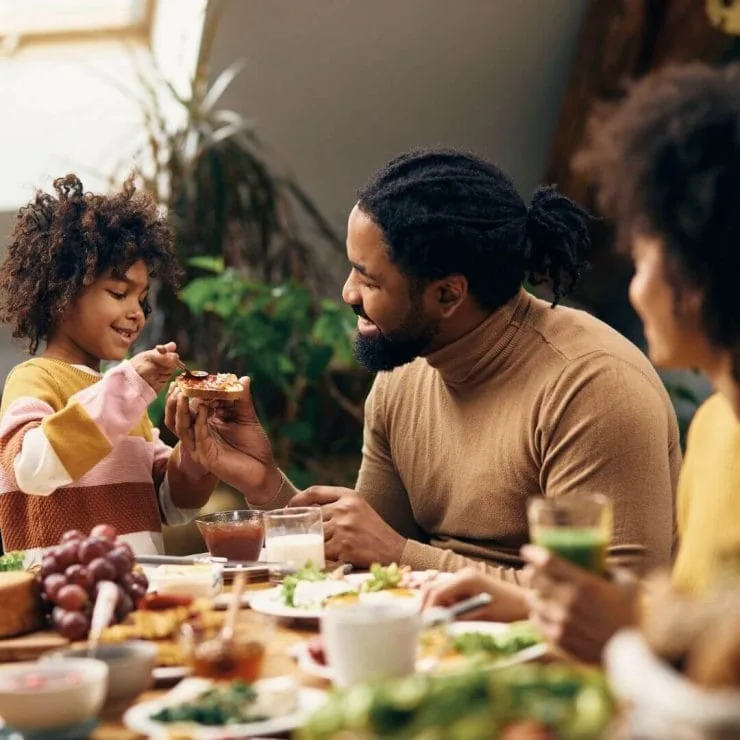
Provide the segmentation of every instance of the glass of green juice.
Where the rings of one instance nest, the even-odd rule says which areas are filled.
[[[613,514],[611,500],[606,496],[599,494],[578,494],[555,499],[535,498],[529,500],[528,513],[531,539],[533,543],[546,548],[563,558],[582,568],[600,575],[605,575],[607,549],[611,540],[613,525]]]

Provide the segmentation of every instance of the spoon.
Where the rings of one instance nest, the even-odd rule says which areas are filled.
[[[92,616],[87,649],[88,657],[94,657],[98,647],[103,630],[109,625],[118,601],[118,588],[114,583],[107,581],[100,581],[98,588],[98,592]]]
[[[221,645],[221,649],[224,650],[232,644],[234,640],[236,622],[241,604],[241,598],[247,582],[246,573],[239,571],[234,579],[232,587],[231,599],[226,617],[220,635]]]
[[[202,370],[190,370],[179,358],[176,363],[177,367],[182,370],[187,377],[196,380],[203,380],[211,374],[206,371]],[[159,344],[155,349],[162,354],[166,354],[167,352],[166,348]]]
[[[487,593],[481,593],[463,600],[449,607],[433,607],[422,613],[422,621],[424,628],[428,628],[453,621],[457,617],[476,609],[489,604],[493,601],[493,597]]]

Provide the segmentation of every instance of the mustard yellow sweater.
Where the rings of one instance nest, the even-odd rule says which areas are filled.
[[[674,584],[683,590],[699,593],[709,587],[716,572],[717,557],[729,543],[740,541],[740,425],[725,397],[716,394],[706,401],[697,412],[689,431],[686,455],[680,476],[678,498],[678,522],[680,538],[680,547],[673,574]]]

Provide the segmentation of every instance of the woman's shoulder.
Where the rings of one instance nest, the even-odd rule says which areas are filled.
[[[701,404],[693,416],[688,432],[687,439],[685,461],[706,456],[715,457],[721,449],[723,455],[731,450],[737,450],[740,454],[740,422],[726,398],[718,393],[714,393]]]

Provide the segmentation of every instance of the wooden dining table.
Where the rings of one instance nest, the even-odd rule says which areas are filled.
[[[288,620],[280,619],[275,622],[266,651],[262,672],[262,678],[285,676],[294,677],[300,685],[322,689],[331,688],[328,681],[307,674],[300,670],[291,654],[296,645],[318,634],[318,620]],[[104,712],[97,727],[89,737],[95,740],[140,740],[143,736],[126,728],[123,723],[123,715],[127,708]],[[256,628],[264,628],[264,619],[247,607],[243,607],[238,618],[246,623],[253,622]],[[149,701],[165,694],[170,688],[155,688],[142,694],[135,703]],[[251,591],[275,587],[272,583],[247,584],[246,589]],[[272,736],[275,737],[290,737],[290,733]]]
[[[294,677],[300,685],[324,690],[330,688],[330,682],[301,672],[291,654],[292,648],[318,633],[318,620],[286,620],[269,618],[269,635],[262,670],[262,678],[285,676]],[[69,642],[54,632],[42,631],[0,641],[0,665],[12,662],[35,660],[45,653],[67,647]],[[126,728],[122,717],[129,706],[104,709],[96,729],[88,736],[96,740],[133,740],[145,737]],[[239,611],[239,621],[248,624],[252,622],[259,633],[265,629],[265,616],[253,611],[246,605]],[[171,689],[174,683],[167,686],[156,686],[140,695],[134,703],[146,702],[161,696]],[[252,591],[275,587],[274,583],[264,581],[246,585],[246,591]],[[230,586],[226,585],[223,592],[230,593]],[[290,737],[289,733],[272,737]]]

